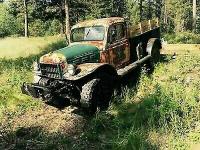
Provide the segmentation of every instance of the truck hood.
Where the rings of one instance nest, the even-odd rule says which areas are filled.
[[[69,46],[56,51],[52,53],[47,54],[41,57],[40,59],[40,63],[50,64],[54,64],[66,62],[69,64],[75,64],[90,63],[94,63],[99,62],[100,56],[100,51],[96,46],[84,44],[75,44],[73,45],[69,45]]]

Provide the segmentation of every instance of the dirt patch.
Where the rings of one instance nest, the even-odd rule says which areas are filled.
[[[68,107],[64,110],[60,110],[51,106],[45,105],[47,104],[43,104],[40,107],[31,109],[27,111],[22,115],[18,115],[12,118],[6,117],[0,124],[0,149],[55,149],[67,149],[74,146],[79,139],[84,130],[85,125],[88,121],[88,119],[82,115],[74,113],[76,110],[76,108]]]
[[[42,128],[45,131],[49,133],[53,133],[57,132],[64,133],[68,135],[73,135],[77,133],[81,132],[86,122],[86,120],[83,116],[73,113],[73,112],[75,108],[73,108],[69,107],[63,110],[60,110],[51,106],[50,106],[43,104],[41,108],[36,108],[28,111],[24,114],[20,116],[15,117],[12,122],[13,128],[15,131],[17,128],[26,127],[31,127],[38,126]]]

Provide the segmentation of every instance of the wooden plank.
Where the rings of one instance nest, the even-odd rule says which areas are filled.
[[[139,23],[138,25],[136,25],[134,26],[129,28],[129,35],[132,37],[134,34],[135,36],[141,34],[141,31]]]
[[[148,19],[147,21],[145,21],[141,22],[141,30],[142,32],[140,33],[144,33],[150,30],[150,27]]]
[[[154,20],[150,20],[151,28],[151,29],[155,29],[155,28],[159,27],[159,23],[158,19],[152,19]]]
[[[142,34],[149,31],[154,29],[158,27],[159,27],[159,22],[158,17],[157,19],[147,20],[142,22],[137,25],[136,25],[129,27],[129,37],[134,37]]]

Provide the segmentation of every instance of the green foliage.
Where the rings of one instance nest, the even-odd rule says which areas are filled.
[[[198,34],[196,34],[188,32],[180,32],[182,33],[172,34],[166,34],[164,35],[164,39],[170,44],[174,44],[178,43],[183,44],[200,44],[200,35]]]
[[[46,32],[47,28],[47,25],[42,21],[38,19],[38,20],[33,21],[35,22],[30,23],[29,30],[30,35],[33,36],[44,36]]]
[[[64,149],[90,149],[94,148],[101,149],[131,149],[135,150],[142,149],[189,149],[192,144],[200,142],[199,136],[200,108],[199,82],[200,77],[198,73],[200,70],[199,63],[200,59],[198,55],[185,51],[178,55],[176,59],[171,59],[171,55],[164,57],[160,63],[156,66],[153,74],[149,75],[137,73],[131,74],[131,77],[127,77],[128,82],[136,82],[132,85],[128,85],[130,88],[124,88],[122,95],[114,97],[115,104],[113,102],[108,111],[97,113],[93,118],[88,118],[84,127],[84,131],[75,136],[79,139],[70,138],[64,133],[57,132],[53,134],[45,131],[49,126],[43,116],[41,121],[46,123],[46,127],[41,129],[37,120],[37,126],[30,126],[30,128],[26,128],[18,121],[18,128],[14,128],[13,125],[18,117],[30,110],[36,113],[39,109],[45,109],[39,116],[49,114],[46,111],[47,107],[40,108],[42,103],[21,94],[19,86],[25,81],[31,81],[32,75],[32,62],[40,56],[48,52],[62,47],[65,45],[63,41],[59,41],[46,47],[44,51],[37,55],[32,55],[26,58],[10,59],[0,59],[0,82],[2,86],[0,88],[0,118],[8,118],[9,122],[0,127],[4,133],[5,138],[10,140],[2,140],[0,137],[1,148],[5,149],[8,145],[13,144],[15,149],[23,149],[31,144],[32,148],[38,148],[39,146],[43,148],[61,147]],[[75,120],[78,125],[77,120],[81,117],[77,117]],[[67,122],[74,120],[68,118]],[[29,113],[26,117],[32,117]],[[56,110],[56,114],[61,111]],[[52,117],[51,112],[49,115]],[[25,120],[28,118],[22,118]]]
[[[59,33],[60,33],[60,32],[62,28],[59,20],[54,19],[54,20],[49,22],[50,25],[49,26],[47,32],[46,30],[46,35],[55,35]]]
[[[48,35],[46,36],[52,35],[56,35],[60,33],[62,27],[59,20],[54,19],[54,20],[47,22],[41,21],[43,20],[38,19],[38,20],[33,21],[35,22],[30,23],[29,27],[29,31],[30,35],[35,37],[38,36],[43,36]]]
[[[196,137],[199,136],[199,129],[198,125],[200,121],[199,111],[200,105],[199,98],[199,75],[195,74],[200,70],[200,67],[196,65],[200,60],[199,56],[192,54],[188,55],[187,52],[180,56],[174,61],[168,58],[164,58],[166,63],[161,63],[157,65],[154,74],[151,76],[141,75],[139,83],[136,88],[125,90],[124,93],[123,103],[119,105],[118,104],[112,105],[109,111],[100,113],[90,122],[87,132],[84,133],[81,140],[89,140],[88,144],[93,144],[100,149],[131,149],[135,150],[142,149],[189,149],[192,143],[198,143],[200,139]],[[81,146],[84,150],[84,145],[76,145],[78,150]]]
[[[131,0],[126,0],[127,10],[127,16],[129,19],[129,23],[132,24],[138,24],[140,20],[139,5],[136,5],[136,2]]]
[[[190,5],[190,2],[186,0],[178,0],[180,1],[174,0],[168,0],[166,4],[168,22],[167,25],[170,25],[171,22],[174,26],[173,31],[176,32],[182,32],[182,31],[191,29],[191,19],[189,18],[193,17],[189,15],[192,14],[192,5]]]
[[[33,61],[39,60],[40,56],[41,56],[51,51],[52,51],[65,47],[65,43],[62,39],[52,43],[43,48],[43,52],[42,50],[41,53],[34,55],[30,55],[29,57],[25,58],[21,57],[14,59],[6,59],[4,58],[0,59],[0,72],[1,76],[0,78],[0,82],[2,85],[0,88],[0,114],[12,112],[15,112],[17,108],[19,111],[19,113],[23,112],[25,108],[29,108],[32,106],[38,105],[38,102],[36,102],[30,98],[22,94],[20,88],[19,88],[22,84],[24,82],[30,81],[31,83],[32,75],[32,67]]]
[[[17,20],[10,14],[9,14],[7,6],[3,4],[0,4],[0,13],[1,11],[0,16],[0,37],[3,37],[15,34],[18,34],[20,29],[20,25],[18,21],[19,20]]]
[[[192,22],[193,24],[192,13],[192,3],[187,0],[156,0],[154,1],[150,0],[146,1],[132,0],[89,0],[85,1],[77,0],[72,0],[67,3],[69,3],[69,7],[70,25],[73,25],[78,22],[87,19],[110,17],[117,16],[126,17],[129,24],[135,24],[142,20],[145,20],[157,17],[160,19],[162,32],[173,33],[177,32],[189,31],[193,31]],[[61,0],[49,2],[32,0],[28,0],[28,20],[30,25],[31,33],[34,36],[59,34],[60,32],[64,32],[65,22],[65,18],[64,1]],[[14,34],[18,34],[23,35],[24,27],[24,11],[23,0],[10,0],[8,7],[9,15],[4,16],[5,20],[10,20],[6,24],[18,26],[17,28],[9,27],[3,27],[7,35]],[[200,9],[197,1],[197,17],[199,14]],[[199,21],[197,21],[196,32],[198,33]],[[18,18],[14,20],[12,17]],[[35,32],[35,28],[38,28]]]

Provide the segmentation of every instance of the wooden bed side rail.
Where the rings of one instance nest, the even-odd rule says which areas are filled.
[[[159,21],[157,17],[156,19],[148,20],[140,22],[138,25],[130,26],[128,30],[129,34],[129,37],[132,37],[137,36],[149,31],[159,27]]]

